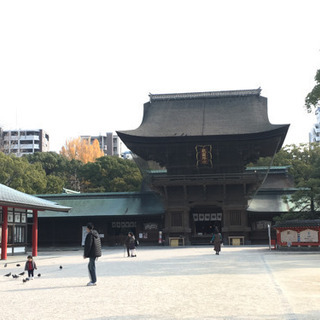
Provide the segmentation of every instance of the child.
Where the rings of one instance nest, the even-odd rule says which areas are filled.
[[[25,266],[25,270],[28,271],[28,277],[32,280],[33,280],[34,274],[34,269],[38,269],[37,268],[35,261],[34,261],[32,256],[30,254],[27,258],[27,260]]]

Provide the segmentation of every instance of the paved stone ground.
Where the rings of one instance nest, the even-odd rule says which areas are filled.
[[[108,319],[113,320],[144,319],[219,319],[239,320],[244,319],[320,319],[320,254],[308,252],[289,252],[269,251],[267,247],[223,247],[220,256],[214,255],[211,246],[199,247],[140,247],[136,258],[125,258],[123,248],[104,248],[103,255],[97,263],[98,286],[94,287],[87,287],[88,277],[87,266],[88,260],[82,259],[82,250],[58,251],[41,251],[35,259],[38,265],[36,274],[41,273],[41,277],[37,277],[32,281],[22,283],[22,278],[15,279],[2,276],[9,272],[15,273],[22,272],[26,256],[10,256],[7,261],[0,261],[0,298],[1,308],[0,319]],[[9,263],[5,269],[4,263]]]

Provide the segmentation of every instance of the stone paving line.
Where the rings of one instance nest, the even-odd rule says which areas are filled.
[[[164,320],[187,319],[215,319],[219,320],[266,319],[320,319],[320,252],[291,252],[269,251],[268,247],[258,246],[244,246],[238,247],[224,246],[220,255],[215,255],[211,246],[173,247],[138,247],[136,258],[126,258],[123,247],[103,248],[103,256],[96,262],[98,282],[96,287],[87,287],[88,277],[87,260],[82,259],[82,248],[66,251],[39,251],[39,256],[34,258],[38,265],[35,280],[22,283],[22,277],[16,278],[2,276],[10,272],[15,274],[22,272],[27,255],[8,256],[7,261],[0,261],[0,298],[1,308],[0,319],[108,319],[113,320],[160,319]]]

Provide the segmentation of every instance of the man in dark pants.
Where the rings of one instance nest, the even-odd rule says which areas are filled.
[[[85,240],[84,253],[84,259],[89,257],[89,261],[88,268],[91,281],[86,285],[90,286],[95,286],[97,281],[96,273],[95,260],[99,257],[101,256],[101,243],[100,238],[98,233],[95,229],[94,231],[94,226],[92,223],[88,223],[87,226],[87,231],[88,233]]]

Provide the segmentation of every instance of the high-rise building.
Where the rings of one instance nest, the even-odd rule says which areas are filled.
[[[313,126],[309,134],[309,141],[310,143],[319,142],[320,140],[320,107],[318,107],[315,112],[315,113],[317,120],[317,121]]]
[[[121,157],[122,149],[122,142],[118,136],[118,135],[114,134],[111,132],[107,132],[105,136],[102,135],[96,136],[85,135],[81,136],[81,139],[85,139],[89,141],[92,144],[94,140],[98,140],[101,149],[104,153],[106,155],[114,155],[120,157]]]
[[[17,156],[21,156],[27,154],[31,154],[37,152],[49,152],[49,136],[43,129],[25,130],[20,129],[18,130],[4,130],[2,133],[2,148],[4,153],[7,154],[13,153],[17,155]]]

